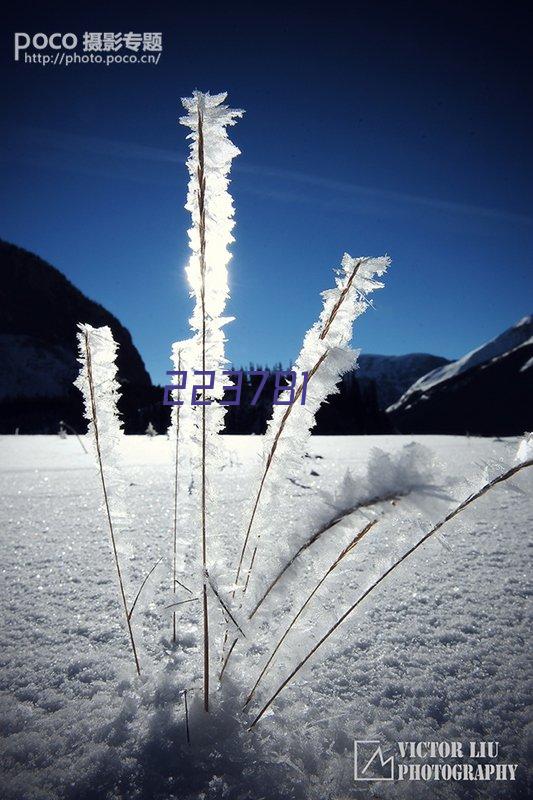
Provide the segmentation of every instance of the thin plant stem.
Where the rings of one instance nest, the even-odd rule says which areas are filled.
[[[74,427],[67,423],[63,420],[61,420],[59,425],[62,425],[72,432],[76,437],[80,445],[85,453],[87,453],[88,452],[83,443],[79,435],[75,429],[74,428]]]
[[[193,594],[193,592],[184,584],[177,579],[176,578],[175,583],[187,591],[189,594]]]
[[[184,698],[185,717],[186,725],[186,738],[189,745],[191,744],[190,734],[189,721],[188,705],[187,696],[187,690],[184,690],[183,694]]]
[[[165,609],[173,608],[174,607],[179,606],[193,602],[197,601],[201,598],[193,598],[195,597],[176,602],[169,605],[165,606]]]
[[[377,579],[370,586],[344,613],[340,618],[313,647],[309,652],[298,664],[263,706],[250,725],[249,730],[253,728],[283,690],[292,680],[301,669],[340,625],[346,620],[367,596],[401,564],[449,521],[455,517],[471,504],[485,494],[496,485],[509,479],[525,468],[533,466],[533,458],[514,466],[499,476],[488,482],[480,489],[468,497],[431,528],[417,543],[410,548],[390,567]]]
[[[269,452],[254,503],[242,547],[236,574],[234,593],[239,579],[250,535],[266,481],[268,475],[281,437],[288,419],[294,406],[297,402],[301,395],[303,390],[303,383],[298,386],[295,395],[294,401],[286,410],[282,418],[271,448]],[[327,355],[327,351],[320,356],[320,357],[308,375],[308,381],[314,375],[325,359]]]
[[[282,419],[271,449],[268,455],[267,460],[256,497],[246,533],[239,560],[232,596],[234,598],[235,596],[244,558],[253,524],[267,476],[281,436],[293,405],[297,402],[303,390],[303,382],[295,392],[295,398],[294,403],[287,407]],[[243,588],[243,595],[246,594],[252,570],[257,552],[260,535],[258,535],[247,572],[247,576],[245,584]],[[234,639],[227,654],[223,660],[222,668],[220,673],[219,680],[223,676],[228,663],[234,650],[238,640]],[[318,360],[308,375],[308,381],[311,379],[325,359],[328,351],[326,351]],[[224,653],[228,637],[228,631],[226,631],[223,643],[223,655]]]
[[[87,369],[91,406],[91,410],[98,464],[101,482],[113,553],[128,632],[135,663],[137,674],[140,675],[140,666],[131,623],[116,543],[110,509],[101,453],[95,396],[92,369],[92,360],[88,333],[86,330],[84,337],[85,341]]]
[[[242,636],[246,638],[244,633],[242,629],[239,625],[234,616],[221,596],[213,582],[207,573],[207,577],[210,587],[221,606],[225,614],[231,620]]]
[[[202,590],[203,624],[203,668],[204,710],[209,712],[209,628],[207,582],[207,541],[206,520],[207,516],[206,483],[206,408],[204,392],[204,401],[201,407],[201,530],[202,552],[203,582]],[[205,194],[206,183],[205,174],[203,124],[203,117],[198,104],[198,191],[197,196],[199,212],[200,262],[201,284],[200,295],[202,323],[201,331],[202,351],[202,370],[205,375],[206,368],[206,329],[207,321],[205,295],[206,291],[206,223]]]
[[[372,527],[376,524],[377,520],[373,520],[366,525],[351,541],[341,552],[337,558],[332,563],[307,597],[277,643],[259,675],[246,699],[243,709],[249,704],[259,684],[286,638],[313,598],[330,575],[348,554],[352,552],[357,543],[369,532]]]
[[[132,618],[133,612],[142,592],[143,589],[148,580],[162,559],[161,556],[155,563],[147,574],[142,582],[131,607],[128,615],[130,620]]]
[[[238,638],[234,638],[234,639],[229,649],[227,654],[223,660],[222,666],[221,670],[219,674],[219,680],[222,680],[224,674],[232,654],[238,642]],[[227,641],[227,630],[226,633],[226,637],[225,641]]]

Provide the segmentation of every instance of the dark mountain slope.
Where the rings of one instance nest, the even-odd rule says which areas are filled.
[[[94,326],[109,325],[119,346],[117,362],[123,394],[120,404],[127,432],[142,432],[150,418],[156,421],[167,411],[161,409],[160,392],[152,386],[148,373],[127,329],[105,308],[89,299],[52,266],[32,253],[0,240],[0,433],[12,433],[18,428],[21,433],[57,433],[59,420],[63,419],[78,430],[84,430],[81,395],[72,384],[78,372],[76,335],[78,322],[87,322]]]
[[[449,377],[412,394],[401,403],[388,409],[388,416],[394,428],[402,433],[465,434],[484,435],[518,435],[533,428],[533,341],[531,339],[505,353]]]
[[[62,396],[69,391],[78,371],[77,358],[76,327],[78,322],[87,322],[94,326],[109,325],[119,345],[117,362],[121,384],[151,387],[151,381],[140,355],[133,343],[129,332],[112,314],[99,304],[89,299],[60,272],[42,259],[26,250],[0,240],[0,398],[52,396]]]
[[[376,385],[378,405],[381,409],[385,409],[400,398],[414,382],[427,373],[450,363],[446,358],[424,353],[417,353],[395,356],[389,356],[361,353],[358,360],[358,368],[355,373],[362,386],[366,386],[372,380]]]

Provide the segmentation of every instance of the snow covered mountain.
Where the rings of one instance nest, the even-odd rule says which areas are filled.
[[[370,380],[375,382],[379,408],[384,409],[400,398],[403,394],[417,379],[431,371],[435,372],[449,364],[448,360],[442,357],[424,353],[417,353],[395,356],[388,356],[362,353],[359,357],[355,376],[363,385]]]
[[[524,317],[513,326],[498,336],[455,361],[447,363],[425,374],[410,386],[394,405],[390,406],[387,411],[391,412],[405,407],[408,402],[412,402],[417,397],[438,384],[443,382],[476,366],[508,352],[525,342],[533,336],[533,320],[531,315]]]
[[[533,325],[531,316],[527,316],[499,336],[455,362],[433,371],[420,379],[394,404],[386,410],[395,429],[404,433],[434,433],[494,435],[514,435],[533,428]]]

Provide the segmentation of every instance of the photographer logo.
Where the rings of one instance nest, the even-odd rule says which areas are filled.
[[[380,744],[378,740],[354,740],[354,780],[359,781],[391,781],[395,780],[395,764],[393,755],[385,759]]]
[[[472,741],[465,743],[457,741],[401,741],[383,748],[379,740],[354,740],[354,781],[473,781],[477,782],[500,781],[515,781],[518,764],[502,763],[499,758],[500,750],[498,741]]]

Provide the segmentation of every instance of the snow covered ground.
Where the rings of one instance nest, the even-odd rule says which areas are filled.
[[[133,516],[131,577],[134,587],[159,557],[164,556],[133,621],[141,646],[142,678],[136,679],[122,623],[94,461],[73,437],[0,437],[0,555],[0,665],[1,797],[5,800],[188,800],[194,798],[315,799],[340,798],[527,797],[526,769],[533,747],[528,716],[528,537],[533,528],[532,469],[491,491],[401,565],[328,641],[250,733],[246,728],[253,716],[241,713],[242,700],[263,665],[274,630],[283,631],[284,591],[272,594],[263,618],[238,648],[220,688],[213,691],[209,720],[201,710],[199,653],[195,624],[199,612],[194,602],[182,607],[177,646],[172,646],[168,586],[171,531],[170,443],[164,438],[127,437],[125,455]],[[312,496],[317,489],[334,491],[349,466],[356,483],[363,478],[373,446],[392,453],[415,439],[432,449],[440,465],[430,477],[435,485],[379,509],[380,520],[318,599],[264,683],[259,699],[265,700],[318,636],[382,570],[435,520],[478,484],[485,464],[510,463],[517,442],[455,437],[314,437],[308,459],[308,479],[292,487],[294,505],[285,499],[279,513],[279,540],[290,539],[291,525],[311,524]],[[353,739],[379,740],[384,748],[398,741],[499,741],[501,762],[519,764],[515,783],[400,782],[362,784],[353,781]],[[241,512],[251,498],[250,480],[260,447],[260,437],[227,437],[227,464],[220,474],[224,511],[212,522],[225,553],[234,561],[242,541]],[[360,530],[365,519],[359,512],[342,525],[319,551],[308,551],[296,576],[309,590],[349,537]],[[191,744],[187,744],[182,690],[188,689]],[[183,503],[181,531],[193,540],[197,533],[189,528],[187,502]],[[215,623],[214,643],[219,648],[224,628]],[[182,579],[187,582],[187,551]],[[217,579],[224,578],[221,559]]]

